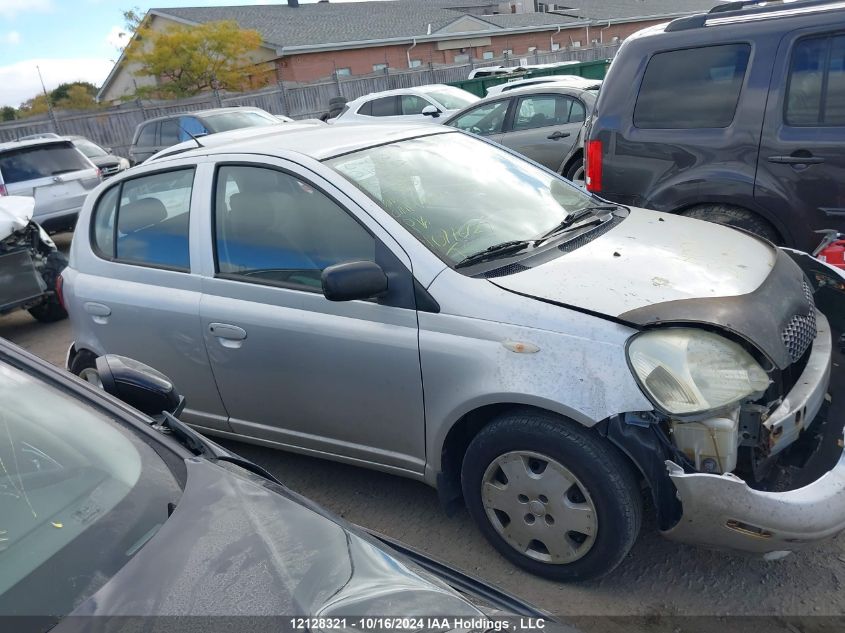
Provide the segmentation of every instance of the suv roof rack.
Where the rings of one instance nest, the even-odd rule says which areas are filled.
[[[739,0],[717,5],[708,12],[674,20],[666,27],[665,32],[679,31],[721,24],[770,19],[815,13],[840,9],[845,9],[845,1],[820,0]]]

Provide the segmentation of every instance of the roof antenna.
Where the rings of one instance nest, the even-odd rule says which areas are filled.
[[[179,123],[179,128],[184,132],[196,143],[199,148],[205,148],[205,147],[198,139],[198,138]]]

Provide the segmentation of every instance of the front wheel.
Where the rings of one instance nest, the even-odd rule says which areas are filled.
[[[641,525],[642,497],[631,467],[612,446],[587,429],[549,414],[531,411],[516,411],[500,417],[479,432],[468,448],[462,465],[462,487],[468,509],[484,535],[503,556],[529,572],[558,581],[580,581],[599,577],[611,571],[624,559],[637,537]]]

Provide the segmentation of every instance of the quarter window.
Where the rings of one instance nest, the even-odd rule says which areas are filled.
[[[333,264],[356,261],[375,261],[375,239],[342,208],[319,190],[289,174],[270,168],[234,165],[219,167],[216,183],[215,212],[216,260],[218,274],[256,283],[287,286],[305,290],[321,291],[321,270]]]
[[[785,110],[785,119],[788,125],[797,126],[845,126],[845,34],[800,40],[792,53]]]
[[[634,112],[634,123],[638,128],[661,129],[723,128],[730,125],[734,117],[750,55],[751,47],[747,44],[730,44],[664,52],[654,55],[649,62],[643,78]]]
[[[100,198],[94,213],[92,237],[96,251],[102,256],[125,263],[170,268],[182,271],[189,271],[189,216],[194,170],[190,168],[160,173],[125,181],[118,187],[110,189]]]

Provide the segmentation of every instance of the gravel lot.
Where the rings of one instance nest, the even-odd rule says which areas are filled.
[[[561,585],[525,574],[502,559],[482,538],[465,512],[449,520],[441,511],[435,491],[420,483],[363,469],[229,441],[226,445],[268,469],[293,489],[313,499],[347,519],[394,537],[565,617],[584,631],[654,631],[681,632],[727,630],[803,633],[845,630],[845,618],[816,617],[845,615],[845,535],[776,563],[673,544],[662,539],[656,532],[654,521],[648,514],[640,538],[624,563],[606,579],[578,585]],[[69,322],[40,325],[23,311],[0,318],[0,335],[60,366],[72,337]],[[56,242],[66,249],[70,237],[62,234]],[[760,618],[734,618],[749,615],[770,617]]]

